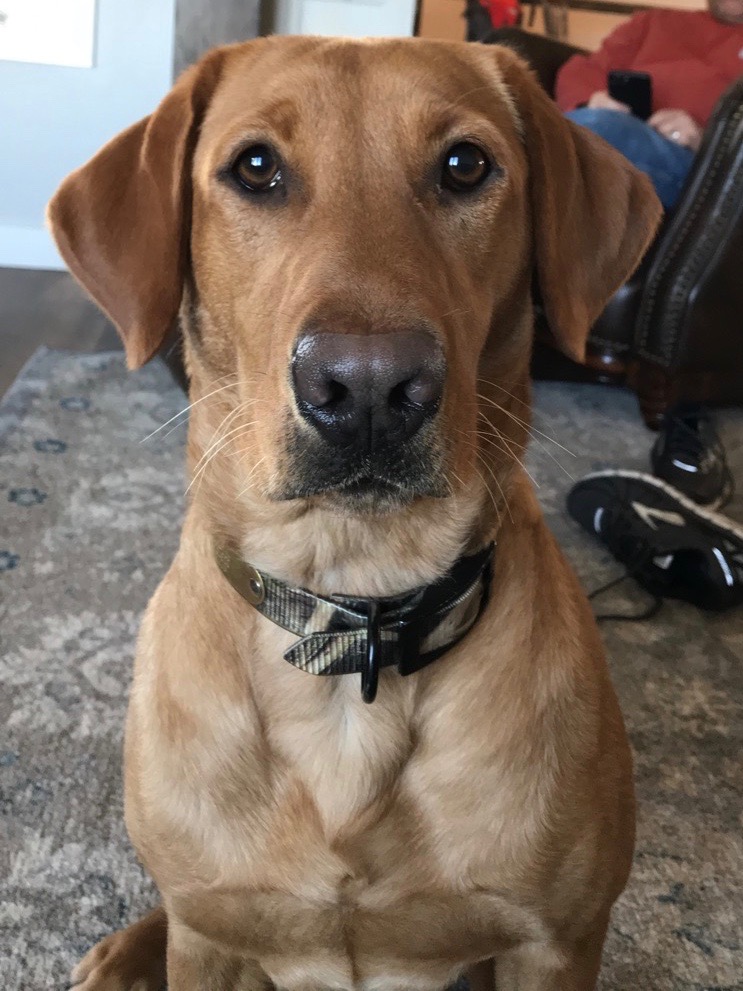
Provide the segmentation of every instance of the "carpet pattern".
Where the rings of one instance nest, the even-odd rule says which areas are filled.
[[[119,354],[80,357],[41,350],[33,357],[0,409],[0,987],[9,991],[64,989],[69,968],[100,936],[135,919],[156,900],[153,888],[135,861],[122,824],[120,750],[134,639],[142,610],[175,551],[183,502],[184,427],[167,427],[143,444],[142,439],[186,404],[158,363],[128,375]],[[640,815],[636,861],[630,885],[615,910],[600,986],[603,991],[743,991],[743,612],[711,617],[683,604],[666,604],[654,621],[638,624],[606,623],[603,632],[635,752]],[[570,480],[558,462],[574,477],[605,466],[645,468],[652,435],[641,425],[633,396],[602,387],[541,384],[536,388],[537,428],[558,439],[574,456],[536,434],[529,461],[547,517],[587,587],[596,587],[617,572],[616,565],[568,519],[562,508]],[[726,411],[718,418],[735,476],[743,489],[743,412]],[[602,608],[636,606],[642,597],[627,583]],[[730,515],[743,520],[743,500],[730,507]]]

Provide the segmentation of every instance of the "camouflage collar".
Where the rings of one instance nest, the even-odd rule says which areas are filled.
[[[297,668],[315,675],[362,674],[362,697],[369,703],[376,697],[379,668],[396,666],[402,676],[414,673],[439,658],[461,640],[476,623],[488,602],[495,544],[490,544],[479,552],[459,558],[446,575],[431,585],[420,587],[396,597],[382,598],[363,598],[338,595],[322,596],[303,588],[293,587],[253,567],[226,545],[216,545],[215,552],[218,566],[233,588],[260,613],[277,625],[301,637],[283,656]]]

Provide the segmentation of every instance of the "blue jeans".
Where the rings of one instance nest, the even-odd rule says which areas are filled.
[[[665,209],[675,206],[695,156],[691,150],[665,138],[643,121],[629,114],[607,109],[595,109],[584,107],[569,112],[565,115],[576,123],[589,129],[603,138],[650,178]]]

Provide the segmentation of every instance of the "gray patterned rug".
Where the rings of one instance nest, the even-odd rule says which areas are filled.
[[[0,798],[3,815],[0,855],[0,988],[6,991],[62,989],[70,966],[98,937],[136,918],[155,899],[152,887],[136,864],[122,827],[120,749],[133,643],[140,613],[175,550],[182,507],[184,428],[163,430],[143,445],[140,441],[185,404],[163,368],[156,364],[129,376],[119,355],[76,356],[40,350],[0,406]],[[708,618],[689,606],[667,604],[655,621],[642,624],[605,624],[605,634],[613,670],[636,753],[640,816],[636,863],[630,886],[615,911],[602,977],[601,991],[743,991],[743,613]],[[530,464],[548,517],[588,588],[598,586],[617,568],[563,513],[564,497],[570,482],[557,460],[575,477],[605,465],[645,468],[652,436],[641,426],[633,396],[602,387],[542,384],[537,387],[538,427],[575,453],[574,457],[537,435]],[[743,412],[725,412],[719,418],[739,486],[743,489]],[[613,605],[634,603],[632,589],[622,590]],[[743,501],[736,501],[729,512],[743,520]]]

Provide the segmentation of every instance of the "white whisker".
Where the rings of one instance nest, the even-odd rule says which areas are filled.
[[[490,404],[498,410],[510,417],[522,427],[537,434],[541,437],[550,442],[571,456],[576,457],[578,456],[553,438],[531,425],[526,421],[516,415],[490,398],[477,393],[478,398]]]
[[[526,466],[524,462],[514,451],[507,437],[500,431],[481,413],[480,414],[486,423],[490,428],[491,434],[480,434],[483,440],[494,445],[502,453],[513,458],[530,479],[537,489],[541,487]],[[504,448],[497,441],[499,441],[506,445]]]
[[[483,378],[478,378],[478,382],[494,387],[521,405],[535,417],[539,416],[538,412],[529,404],[499,384]],[[555,438],[544,432],[529,424],[530,428],[544,438],[549,441],[560,447],[573,457],[577,456],[571,451],[560,444]],[[487,400],[487,398],[478,393],[479,397]],[[496,404],[495,404],[498,408],[504,409]],[[512,412],[510,415],[516,416]],[[521,421],[523,424],[527,421]]]
[[[247,479],[247,483],[241,491],[237,494],[237,499],[239,499],[247,492],[250,487],[250,483],[255,475],[258,469],[267,459],[268,455],[264,455],[258,462],[256,462],[249,474]]]
[[[222,442],[225,436],[224,431],[227,426],[250,406],[254,405],[258,400],[254,399],[242,403],[226,414],[212,435],[209,443],[194,468],[194,472],[198,471],[202,461],[208,458],[213,449]]]
[[[230,431],[216,442],[218,446],[212,445],[213,452],[206,460],[202,457],[203,464],[197,469],[195,469],[195,473],[186,490],[186,496],[193,486],[204,474],[206,470],[211,463],[231,442],[230,438],[235,434],[241,433],[248,430],[253,425],[255,421],[251,421],[250,423],[242,424]]]
[[[481,464],[486,468],[496,484],[499,490],[510,519],[512,523],[514,522],[509,503],[505,495],[505,493],[495,473],[485,460],[481,460]],[[481,478],[487,489],[488,487],[481,475]],[[496,505],[496,513],[498,511]],[[498,517],[500,521],[500,515]]]
[[[538,437],[534,436],[535,433],[543,437],[575,458],[576,455],[553,439],[543,434],[508,410],[496,403],[492,400],[478,393],[478,398],[488,403],[504,414],[508,416],[529,433],[531,439],[566,475],[569,479],[574,480],[573,476]]]
[[[223,391],[230,388],[234,388],[237,383],[232,382],[219,388],[215,389],[200,399],[190,404],[182,410],[177,413],[164,423],[142,439],[139,443],[144,443],[162,430],[175,420],[189,412],[193,408],[212,396]]]

